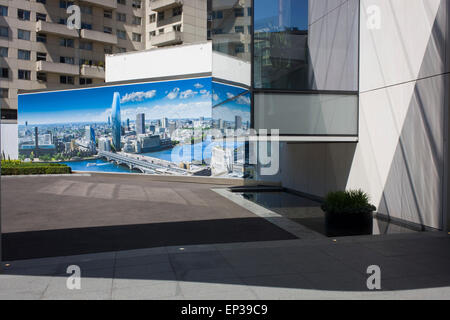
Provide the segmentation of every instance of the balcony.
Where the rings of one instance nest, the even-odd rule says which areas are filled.
[[[157,22],[157,26],[158,28],[163,26],[176,23],[181,22],[182,18],[182,15],[176,15],[178,16],[174,16],[166,18],[162,20],[158,20]]]
[[[79,66],[70,64],[45,61],[37,61],[36,64],[36,71],[41,72],[56,73],[60,74],[75,75],[79,75]]]
[[[92,5],[101,7],[109,9],[117,9],[117,0],[83,0],[81,1]]]
[[[160,34],[152,37],[151,40],[151,45],[154,46],[164,46],[176,44],[179,44],[183,42],[182,37],[182,32],[178,31],[172,31],[166,33]]]
[[[184,3],[183,2],[182,0],[151,0],[150,3],[150,7],[152,11],[156,11],[157,12],[166,10],[175,7],[180,6]]]
[[[84,29],[82,29],[80,35],[82,39],[83,39],[100,42],[110,44],[117,44],[117,36],[112,34],[108,34],[103,32]]]
[[[105,77],[105,69],[102,67],[98,66],[86,65],[82,65],[81,68],[81,73],[80,71],[81,76],[92,78],[104,79]]]
[[[51,23],[43,21],[39,20],[41,21],[36,22],[36,32],[43,33],[58,35],[64,36],[67,37],[78,37],[78,35],[77,30],[73,29],[73,30],[69,29],[66,25],[61,24]]]

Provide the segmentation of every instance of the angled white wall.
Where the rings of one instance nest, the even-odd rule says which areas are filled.
[[[210,73],[212,68],[212,47],[211,42],[206,42],[202,43],[182,45],[164,48],[160,48],[120,54],[106,55],[106,59],[105,82],[124,81],[184,75],[203,73]]]
[[[323,197],[329,191],[347,188],[361,188],[369,193],[379,212],[397,218],[436,228],[445,228],[445,219],[446,149],[448,130],[445,119],[448,115],[449,69],[449,26],[448,19],[450,3],[446,0],[361,0],[360,49],[360,85],[359,142],[355,144],[287,144],[282,146],[280,177],[284,186]],[[368,28],[369,21],[373,23],[373,8],[379,8],[380,29]],[[318,10],[321,0],[316,0]]]

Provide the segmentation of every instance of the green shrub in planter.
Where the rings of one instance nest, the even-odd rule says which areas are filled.
[[[15,160],[7,161],[9,160],[5,160],[1,162],[1,175],[22,175],[45,174],[69,174],[72,172],[70,167],[64,164],[52,163],[30,162],[27,163]]]
[[[322,209],[325,213],[325,225],[327,236],[346,236],[353,235],[372,234],[373,220],[372,213],[376,211],[376,207],[370,204],[368,195],[360,190],[351,190],[347,191],[341,191],[329,193],[326,197]]]
[[[334,214],[371,213],[375,211],[376,207],[370,204],[369,197],[366,193],[361,190],[350,190],[348,191],[342,191],[332,192],[327,195],[324,203],[322,206],[323,211]]]

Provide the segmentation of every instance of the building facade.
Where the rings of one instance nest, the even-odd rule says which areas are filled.
[[[0,0],[0,105],[5,118],[14,118],[17,107],[17,91],[50,88],[68,89],[75,86],[97,84],[104,82],[105,74],[105,54],[134,51],[189,42],[206,41],[207,35],[206,0],[91,0],[76,1],[58,0]],[[66,11],[73,3],[81,8],[81,27],[80,31],[67,29],[67,20],[70,15]]]

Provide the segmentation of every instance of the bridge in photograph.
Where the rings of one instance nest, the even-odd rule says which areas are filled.
[[[112,161],[118,164],[118,165],[123,164],[127,166],[131,169],[135,169],[139,170],[144,173],[149,173],[172,174],[178,174],[185,175],[189,173],[186,170],[172,166],[170,167],[159,164],[152,163],[147,161],[125,156],[125,155],[115,153],[106,151],[99,151],[98,154],[99,156],[104,158],[108,161]]]

